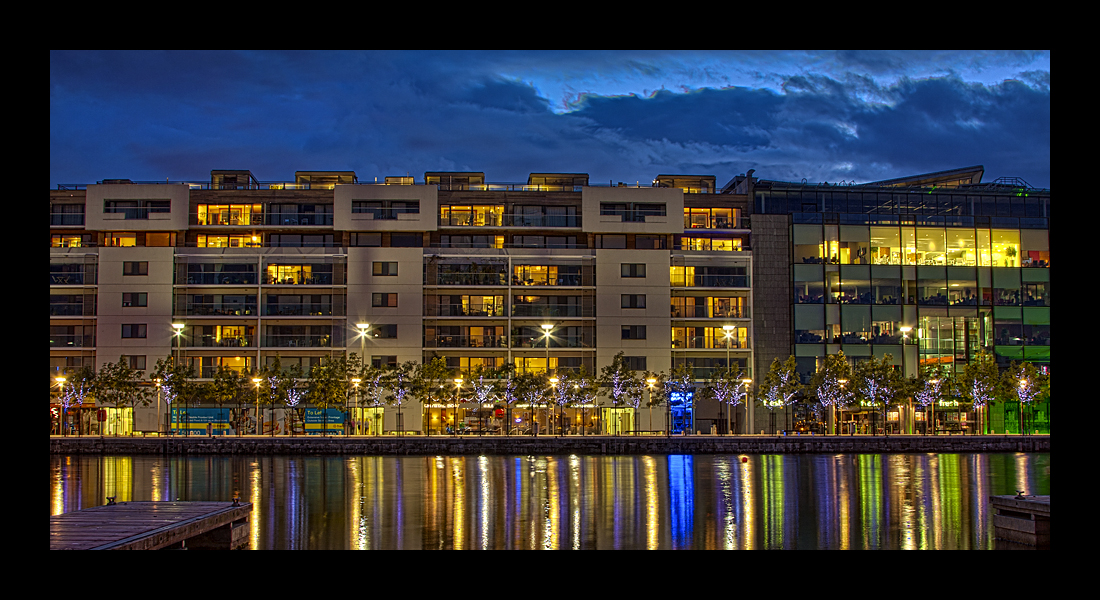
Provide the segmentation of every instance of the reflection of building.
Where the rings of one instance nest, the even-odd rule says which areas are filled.
[[[261,183],[248,171],[212,171],[209,182],[152,184],[117,180],[51,190],[51,372],[124,360],[148,373],[159,359],[175,353],[207,380],[222,366],[246,372],[271,365],[278,356],[282,366],[300,365],[305,371],[325,357],[359,352],[378,367],[442,356],[449,368],[466,374],[477,367],[515,366],[518,371],[597,372],[622,351],[633,370],[667,373],[677,363],[693,364],[701,377],[730,360],[750,372],[752,324],[750,232],[742,215],[750,203],[746,191],[717,194],[714,176],[661,175],[644,187],[590,185],[587,174],[532,173],[526,184],[490,184],[481,173],[426,173],[423,184],[402,176],[362,185],[352,172],[297,172],[294,182]],[[427,407],[405,403],[400,424],[396,410],[386,409],[382,430],[422,431],[425,418],[454,417],[447,403]],[[665,429],[665,411],[612,410],[621,430]],[[364,408],[355,418],[376,427]],[[178,338],[171,324],[183,324]]]
[[[1049,367],[1050,313],[1049,190],[1039,190],[1013,178],[982,184],[983,167],[978,166],[860,185],[839,185],[752,181],[752,226],[754,242],[755,338],[758,374],[775,356],[795,355],[804,378],[813,373],[824,356],[842,351],[852,358],[888,355],[912,377],[920,366],[939,365],[958,373],[983,348],[995,353],[1000,364],[1024,360]]]

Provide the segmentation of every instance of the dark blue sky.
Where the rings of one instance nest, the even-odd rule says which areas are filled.
[[[484,171],[489,182],[523,182],[530,172],[586,172],[593,181],[649,182],[659,173],[715,174],[720,185],[751,168],[761,179],[866,182],[978,164],[986,166],[985,180],[1014,175],[1037,187],[1050,187],[1050,51],[701,52],[618,51],[216,52],[118,52],[55,51],[50,54],[51,184],[92,183],[107,178],[208,181],[211,169],[250,169],[260,181],[291,181],[295,170],[354,170],[361,181],[408,173],[422,181],[424,171]]]

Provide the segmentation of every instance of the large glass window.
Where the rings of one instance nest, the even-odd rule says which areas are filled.
[[[949,305],[977,306],[979,304],[980,292],[977,286],[976,269],[963,267],[947,267],[948,284],[947,291]]]
[[[851,304],[872,304],[872,294],[870,278],[870,268],[866,266],[853,266],[841,266],[840,290],[837,299],[838,303]]]
[[[211,204],[198,204],[197,209],[197,225],[249,225],[262,223],[262,204],[221,204],[217,205]],[[257,219],[254,224],[252,215],[256,215]]]
[[[841,264],[865,265],[871,264],[869,228],[865,226],[841,226],[838,254]]]
[[[902,252],[900,232],[897,227],[870,227],[870,252],[872,264],[881,265],[902,265]]]
[[[946,256],[945,233],[944,228],[917,227],[916,232],[916,260],[918,265],[932,265],[941,266],[946,265]]]
[[[896,267],[875,265],[870,267],[872,296],[875,304],[883,304],[894,305],[899,304],[899,299],[902,295],[901,276],[900,267]]]
[[[1020,253],[1020,234],[1019,230],[1009,230],[993,229],[991,233],[992,266],[999,267],[1019,267],[1021,264],[1019,253]]]
[[[819,225],[803,224],[795,224],[792,228],[792,239],[794,247],[793,261],[797,264],[815,264],[824,262],[825,250],[823,243],[822,230]]]
[[[977,247],[974,229],[958,228],[947,228],[946,233],[946,261],[948,266],[977,266]]]
[[[805,304],[819,304],[824,303],[825,291],[824,286],[822,265],[807,265],[795,264],[794,269],[794,302]]]

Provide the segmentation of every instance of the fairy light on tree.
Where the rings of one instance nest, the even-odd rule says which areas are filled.
[[[801,387],[799,377],[796,370],[797,362],[793,355],[781,364],[778,358],[775,358],[764,380],[763,404],[769,409],[771,425],[774,433],[775,409],[783,408],[786,412],[796,394],[800,391]]]

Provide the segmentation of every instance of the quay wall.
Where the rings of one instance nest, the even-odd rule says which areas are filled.
[[[656,454],[899,453],[1050,452],[1050,435],[924,436],[917,435],[877,436],[701,436],[665,437],[652,436],[522,437],[431,436],[381,437],[265,437],[257,436],[204,438],[50,437],[50,455],[140,455],[144,454],[199,455],[527,455],[535,454],[628,455]]]

